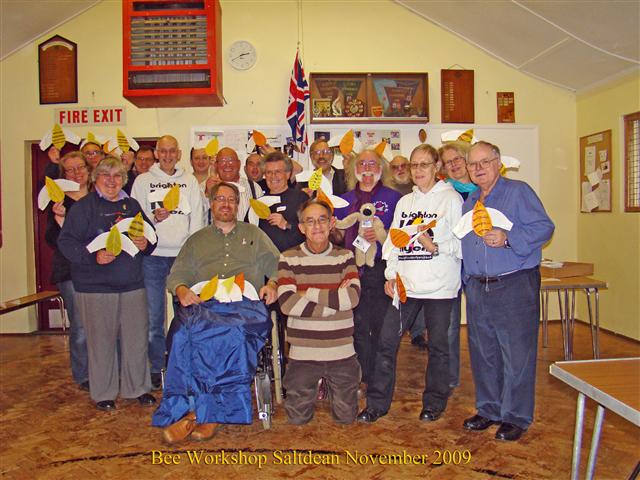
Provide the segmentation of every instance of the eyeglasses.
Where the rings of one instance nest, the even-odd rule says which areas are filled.
[[[408,165],[407,163],[403,163],[403,164],[394,165],[390,165],[390,168],[394,171],[402,170],[406,169]]]
[[[445,162],[444,163],[445,167],[449,167],[453,165],[455,163],[460,163],[460,162],[465,160],[465,158],[459,155]]]
[[[237,162],[239,162],[239,160],[235,158],[226,157],[224,158],[217,159],[217,163],[223,165],[228,165],[233,164]]]
[[[113,174],[103,173],[99,173],[98,175],[97,173],[97,177],[101,177],[106,180],[109,179],[114,181],[118,181],[122,182],[123,178],[121,174],[117,173]]]
[[[486,159],[486,158],[476,162],[467,162],[467,168],[475,170],[479,168],[483,169],[487,168],[493,161],[498,159],[498,157],[494,157],[490,159]]]
[[[69,168],[65,168],[64,170],[65,174],[76,174],[87,170],[87,166],[86,165],[82,165],[80,166]]]
[[[237,197],[233,196],[229,197],[227,197],[220,195],[216,195],[218,196],[213,197],[213,200],[222,203],[237,203],[238,201]]]
[[[435,164],[435,162],[423,162],[419,163],[410,163],[410,169],[413,170],[427,170],[430,166]]]
[[[275,170],[271,171],[265,171],[264,174],[266,176],[280,176],[285,174],[285,171],[283,170]]]
[[[311,155],[316,156],[318,156],[322,154],[328,155],[332,154],[332,150],[330,149],[325,149],[323,150],[315,150],[311,152]]]
[[[378,164],[377,162],[373,160],[368,160],[370,161],[359,161],[356,165],[362,168],[367,168],[365,167],[373,168],[378,166]]]
[[[312,218],[308,218],[304,220],[303,221],[304,225],[308,227],[312,227],[316,225],[323,226],[327,225],[329,221],[329,218],[325,216],[322,216],[316,219]]]

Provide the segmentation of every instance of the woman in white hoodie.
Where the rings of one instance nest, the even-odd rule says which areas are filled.
[[[446,408],[449,391],[448,330],[452,305],[460,287],[460,268],[461,250],[459,240],[451,233],[461,216],[462,199],[450,184],[438,180],[436,176],[441,167],[437,150],[430,145],[422,144],[414,149],[410,158],[410,168],[414,186],[412,192],[402,197],[396,206],[390,233],[383,247],[383,255],[387,260],[385,292],[395,300],[386,313],[380,339],[379,351],[376,357],[373,380],[369,383],[367,393],[367,406],[358,416],[359,422],[372,423],[388,412],[394,392],[396,360],[400,340],[404,332],[410,329],[422,308],[428,333],[428,359],[423,396],[423,407],[419,417],[423,421],[436,421]],[[411,235],[411,242],[403,248],[395,247],[392,242],[391,229],[404,229]],[[399,301],[398,275],[406,291],[406,302]]]

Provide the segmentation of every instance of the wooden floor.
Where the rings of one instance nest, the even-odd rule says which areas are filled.
[[[300,427],[287,425],[282,407],[276,412],[273,428],[265,432],[258,423],[248,426],[226,426],[208,443],[189,442],[177,447],[168,447],[162,444],[159,430],[150,426],[151,409],[141,407],[135,402],[119,401],[117,413],[102,413],[95,409],[88,396],[72,384],[68,365],[66,336],[0,336],[0,473],[4,478],[99,479],[266,478],[358,479],[419,478],[442,479],[569,479],[576,398],[576,392],[548,374],[549,364],[561,358],[560,324],[552,324],[550,332],[550,347],[539,351],[536,414],[535,423],[518,443],[500,442],[493,438],[495,427],[483,432],[467,432],[461,426],[464,419],[474,413],[474,397],[464,328],[462,383],[450,400],[445,416],[432,424],[419,423],[418,418],[426,355],[404,340],[400,351],[398,382],[393,405],[388,415],[373,425],[336,426],[331,420],[325,401],[321,403],[315,418],[310,424]],[[596,472],[597,479],[626,479],[640,457],[640,429],[612,413],[606,414]],[[621,357],[640,356],[639,344],[604,333],[601,338],[602,357]],[[590,359],[588,329],[577,325],[575,359]],[[583,455],[586,460],[596,405],[589,401]],[[153,451],[162,452],[162,459],[180,461],[178,465],[153,465]],[[330,465],[305,465],[309,450]],[[190,463],[190,457],[204,452],[200,465]],[[372,463],[374,454],[397,455]],[[433,465],[439,459],[463,463]],[[380,461],[395,459],[396,464],[380,465]],[[240,459],[241,465],[219,463]],[[471,455],[467,464],[462,458]]]

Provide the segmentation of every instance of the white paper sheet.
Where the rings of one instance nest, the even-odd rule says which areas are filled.
[[[583,197],[585,207],[585,211],[591,212],[594,209],[599,207],[599,196],[596,192],[592,191]]]
[[[592,172],[587,175],[588,180],[592,187],[596,185],[601,181],[602,177],[602,173],[599,167],[596,170]]]
[[[582,201],[581,206],[581,210],[582,212],[586,212],[591,211],[587,209],[587,208],[585,200],[586,195],[590,193],[591,191],[591,186],[589,182],[588,181],[582,181],[581,196]]]
[[[607,160],[608,153],[607,150],[601,150],[598,152],[600,164],[601,163],[606,162]]]
[[[585,149],[585,174],[589,174],[595,170],[596,156],[596,146],[586,146]]]
[[[598,188],[593,191],[598,197],[599,208],[602,210],[611,210],[610,199],[610,180],[602,180]]]

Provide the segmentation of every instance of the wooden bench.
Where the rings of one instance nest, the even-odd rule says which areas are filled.
[[[58,304],[61,316],[63,330],[66,330],[66,315],[64,301],[59,291],[55,290],[50,291],[44,291],[22,297],[5,302],[0,302],[0,315],[1,315],[48,300],[53,300],[58,302]]]

